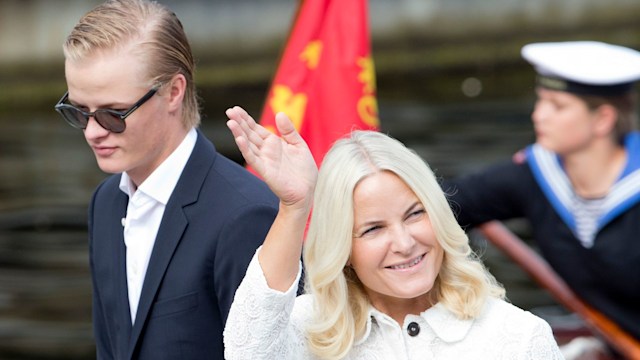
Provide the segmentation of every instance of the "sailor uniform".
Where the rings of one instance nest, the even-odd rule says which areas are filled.
[[[538,145],[533,145],[527,148],[526,152],[529,163],[536,180],[556,211],[563,220],[585,247],[591,247],[596,232],[618,215],[627,210],[640,200],[640,134],[632,133],[625,138],[628,157],[628,163],[621,176],[612,187],[604,198],[596,199],[584,199],[578,196],[573,192],[568,178],[563,170],[560,157]],[[583,221],[583,223],[591,223],[595,225],[587,231],[580,231],[580,217],[595,221]],[[587,214],[583,213],[587,207]]]
[[[470,227],[492,220],[502,220],[523,217],[530,221],[532,234],[542,255],[571,288],[586,302],[606,315],[637,339],[640,339],[640,246],[640,132],[628,135],[625,142],[629,158],[624,172],[606,196],[602,199],[597,218],[596,226],[583,234],[578,231],[578,212],[581,211],[579,197],[573,193],[557,156],[535,145],[527,148],[525,162],[520,164],[510,161],[498,163],[480,172],[443,183],[443,188],[450,196],[450,201],[461,226]]]
[[[582,198],[576,194],[563,167],[562,158],[539,145],[532,145],[525,149],[525,160],[521,163],[505,162],[494,165],[480,172],[444,183],[443,188],[450,196],[451,203],[462,226],[473,226],[492,220],[503,220],[523,217],[529,220],[533,236],[541,253],[551,266],[584,301],[607,316],[640,341],[640,240],[640,132],[632,132],[625,136],[624,141],[627,157],[625,168],[606,195],[600,198]],[[538,75],[538,86],[553,90],[568,92],[578,95],[615,96],[631,93],[640,77],[640,52],[625,47],[592,41],[574,41],[570,42],[535,43],[524,46],[521,52],[523,58],[533,65]]]

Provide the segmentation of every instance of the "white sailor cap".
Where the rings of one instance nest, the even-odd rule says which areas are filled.
[[[538,85],[552,89],[570,92],[578,94],[611,96],[625,93],[631,91],[635,81],[640,80],[640,52],[630,48],[594,41],[568,41],[564,42],[532,43],[524,46],[521,51],[523,58],[533,65],[538,74]]]

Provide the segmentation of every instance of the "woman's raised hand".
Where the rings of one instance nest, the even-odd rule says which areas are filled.
[[[281,136],[272,133],[256,122],[243,108],[236,106],[225,111],[229,119],[227,125],[233,134],[237,145],[248,165],[252,167],[264,180],[278,197],[283,205],[309,207],[317,177],[317,167],[308,146],[297,131],[288,117],[283,113],[277,113],[276,118],[276,125]]]

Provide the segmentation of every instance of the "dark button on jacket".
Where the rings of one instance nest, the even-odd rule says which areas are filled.
[[[408,325],[407,330],[408,334],[413,337],[417,336],[418,335],[420,331],[420,327],[418,323],[414,322],[412,322]]]

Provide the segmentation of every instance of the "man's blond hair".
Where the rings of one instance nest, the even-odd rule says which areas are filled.
[[[133,46],[140,59],[144,63],[146,71],[145,77],[153,87],[159,87],[169,82],[176,74],[182,74],[186,80],[186,88],[183,103],[182,120],[186,128],[197,127],[200,122],[199,104],[194,81],[195,64],[189,43],[180,20],[169,8],[154,1],[136,0],[109,0],[98,6],[83,16],[72,30],[63,46],[64,54],[67,61],[80,61],[100,51],[116,50],[125,46]]]

